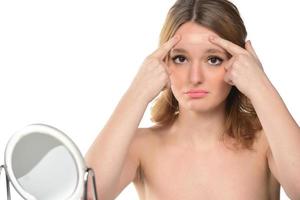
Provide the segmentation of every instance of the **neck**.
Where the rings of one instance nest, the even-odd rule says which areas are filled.
[[[220,139],[221,139],[222,131],[224,131],[225,117],[225,106],[223,105],[213,110],[202,112],[197,112],[193,110],[189,110],[179,107],[179,112],[178,117],[174,123],[172,127],[172,131],[175,136],[180,140],[178,141],[187,142],[191,145],[199,145],[203,146],[204,144],[209,146],[214,144],[219,143]]]

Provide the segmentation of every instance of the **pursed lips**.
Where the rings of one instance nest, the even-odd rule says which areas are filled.
[[[208,91],[200,89],[192,89],[190,90],[189,90],[186,92],[184,93],[208,93]]]

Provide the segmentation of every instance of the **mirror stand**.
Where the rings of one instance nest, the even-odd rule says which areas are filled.
[[[87,168],[85,173],[84,180],[84,200],[88,200],[87,193],[88,195],[88,179],[90,175],[92,179],[93,200],[98,200],[98,197],[96,187],[96,181],[95,174],[92,168]],[[6,170],[5,165],[1,165],[0,168],[0,178],[1,176],[2,169],[4,169],[5,173],[6,180],[7,198],[7,200],[11,200],[10,187],[9,179]]]
[[[7,200],[11,200],[10,189],[9,180],[6,170],[5,165],[1,165],[0,168],[0,176],[1,178],[1,174],[2,168],[3,168],[5,172],[6,182],[7,196]]]
[[[92,179],[92,186],[93,194],[93,198],[94,200],[98,200],[97,192],[96,187],[96,180],[94,170],[91,168],[87,168],[85,173],[84,180],[84,200],[89,200],[87,199],[88,189],[88,179],[90,175]]]

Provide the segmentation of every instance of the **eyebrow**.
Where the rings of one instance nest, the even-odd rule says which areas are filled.
[[[203,53],[220,53],[224,54],[228,57],[231,55],[226,52],[218,49],[212,48],[210,48],[208,49]],[[170,54],[171,52],[174,53],[187,53],[189,52],[182,48],[177,48],[175,49],[171,49]]]

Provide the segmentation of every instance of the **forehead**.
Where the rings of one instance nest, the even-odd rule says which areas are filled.
[[[194,22],[188,22],[184,24],[176,31],[175,35],[179,34],[181,36],[181,40],[175,45],[173,49],[179,48],[183,48],[187,47],[200,49],[204,50],[212,48],[217,49],[225,53],[226,51],[222,48],[216,45],[211,43],[208,38],[212,35],[217,36],[218,36],[216,33],[210,30],[205,27],[198,24]]]

